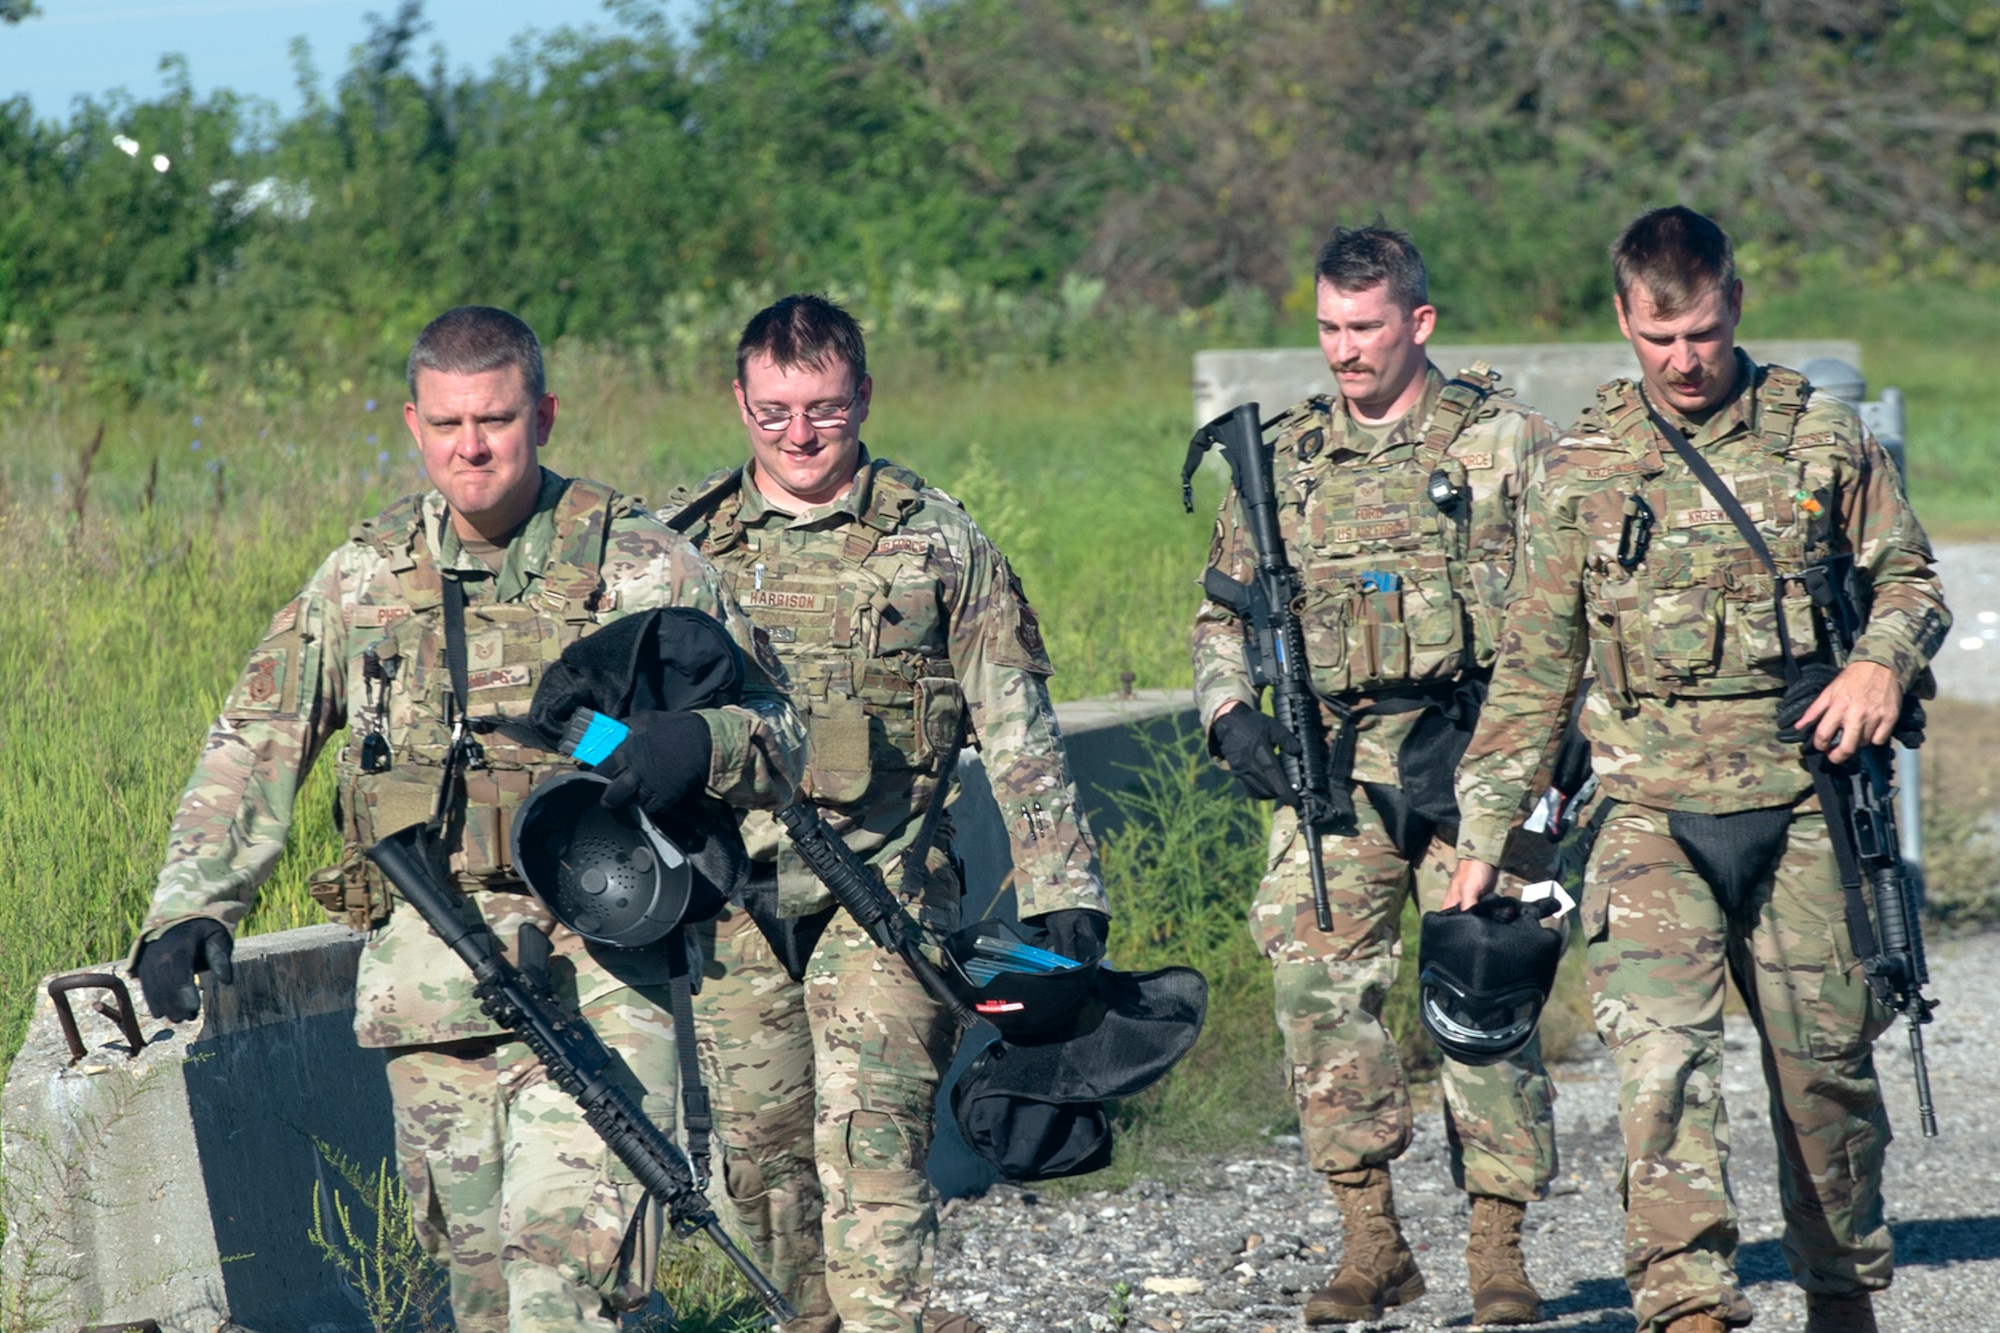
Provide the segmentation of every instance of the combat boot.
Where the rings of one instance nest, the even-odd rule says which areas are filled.
[[[1678,1317],[1665,1326],[1663,1333],[1730,1333],[1729,1326],[1713,1313],[1705,1311]]]
[[[1808,1293],[1806,1299],[1808,1317],[1805,1333],[1878,1333],[1870,1295],[1866,1292],[1845,1296],[1832,1296]]]
[[[1475,1325],[1525,1325],[1543,1321],[1543,1301],[1527,1276],[1520,1242],[1525,1205],[1493,1196],[1473,1195],[1467,1258]]]
[[[1385,1166],[1340,1173],[1344,1180],[1328,1177],[1343,1218],[1343,1260],[1331,1282],[1311,1294],[1302,1314],[1307,1327],[1380,1320],[1385,1307],[1400,1305],[1423,1295],[1427,1287],[1401,1231],[1395,1211],[1389,1171]]]
[[[923,1333],[987,1333],[985,1326],[970,1316],[953,1312],[931,1308],[926,1310],[923,1321]]]

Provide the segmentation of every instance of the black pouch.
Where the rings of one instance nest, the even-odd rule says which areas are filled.
[[[794,982],[802,981],[810,958],[839,905],[833,904],[803,916],[785,917],[779,914],[779,892],[776,863],[768,861],[754,861],[739,901],[769,945],[780,964]]]
[[[1715,815],[1681,811],[1669,811],[1669,830],[1697,873],[1707,882],[1727,917],[1740,924],[1753,919],[1757,911],[1752,896],[1783,853],[1794,811],[1786,806]]]
[[[1427,705],[1397,754],[1401,787],[1377,783],[1360,783],[1384,824],[1385,830],[1403,859],[1413,862],[1424,853],[1439,827],[1455,826],[1459,818],[1455,792],[1455,773],[1468,746],[1487,692],[1488,679],[1484,673],[1458,680],[1441,699]],[[1394,706],[1377,705],[1370,711],[1389,712]]]

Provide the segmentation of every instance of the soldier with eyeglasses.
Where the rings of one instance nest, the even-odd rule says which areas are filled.
[[[661,516],[703,550],[783,663],[810,741],[803,792],[855,852],[879,868],[934,939],[958,928],[961,891],[946,814],[922,857],[909,855],[931,802],[942,799],[959,743],[978,745],[1008,831],[1020,917],[1032,942],[1084,961],[1102,956],[1109,908],[1045,683],[1053,670],[1018,576],[963,508],[910,470],[871,456],[859,437],[873,394],[860,327],[846,311],[820,296],[792,295],[754,316],[738,341],[735,395],[750,447],[749,461],[675,493]],[[953,1052],[957,1028],[899,958],[879,950],[790,850],[774,817],[760,812],[742,824],[755,870],[748,890],[707,928],[708,973],[696,1008],[704,1077],[712,1089],[728,1199],[759,1263],[801,1313],[786,1330],[978,1333],[978,1322],[928,1307],[937,1216],[925,1169],[939,1079]]]

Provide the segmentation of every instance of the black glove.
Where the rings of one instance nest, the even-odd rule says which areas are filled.
[[[594,770],[612,782],[600,800],[603,807],[612,808],[636,802],[648,815],[656,815],[706,787],[713,747],[706,722],[695,712],[639,712],[624,720],[631,734]]]
[[[1212,745],[1245,790],[1252,798],[1274,800],[1285,805],[1296,805],[1299,797],[1273,750],[1297,756],[1304,753],[1299,741],[1273,718],[1256,709],[1241,705],[1217,716],[1212,727]]]
[[[201,970],[213,971],[219,983],[233,984],[233,938],[225,926],[211,918],[202,917],[180,922],[141,947],[136,970],[145,1000],[154,1017],[175,1023],[193,1020],[200,1011],[200,992],[194,978]]]
[[[1053,911],[1022,919],[1021,925],[1029,935],[1029,942],[1084,964],[1100,961],[1104,957],[1108,932],[1108,918],[1103,912],[1072,908]]]

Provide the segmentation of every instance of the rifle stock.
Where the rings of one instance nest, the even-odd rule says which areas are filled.
[[[1254,686],[1271,690],[1273,717],[1299,741],[1300,755],[1281,754],[1281,764],[1297,795],[1299,822],[1306,839],[1317,926],[1324,932],[1334,928],[1320,851],[1322,830],[1351,835],[1355,830],[1351,793],[1332,782],[1335,762],[1320,706],[1325,702],[1342,722],[1337,744],[1351,761],[1353,728],[1345,710],[1320,696],[1313,685],[1301,620],[1295,608],[1303,591],[1300,577],[1287,558],[1278,522],[1271,448],[1263,440],[1257,403],[1246,403],[1202,427],[1191,439],[1182,474],[1184,506],[1193,512],[1192,480],[1209,448],[1219,448],[1230,469],[1244,523],[1259,561],[1250,581],[1241,584],[1211,567],[1204,576],[1205,594],[1238,615],[1244,625],[1247,666]]]
[[[487,926],[468,922],[461,894],[439,876],[433,866],[427,829],[417,824],[380,840],[366,852],[416,911],[473,973],[482,1009],[531,1049],[555,1082],[576,1101],[587,1122],[667,1212],[676,1234],[685,1237],[702,1230],[744,1277],[769,1315],[781,1325],[796,1318],[796,1312],[758,1267],[727,1236],[682,1153],[630,1095],[606,1076],[614,1057],[585,1021],[562,1012],[544,980],[529,975],[506,960]]]

